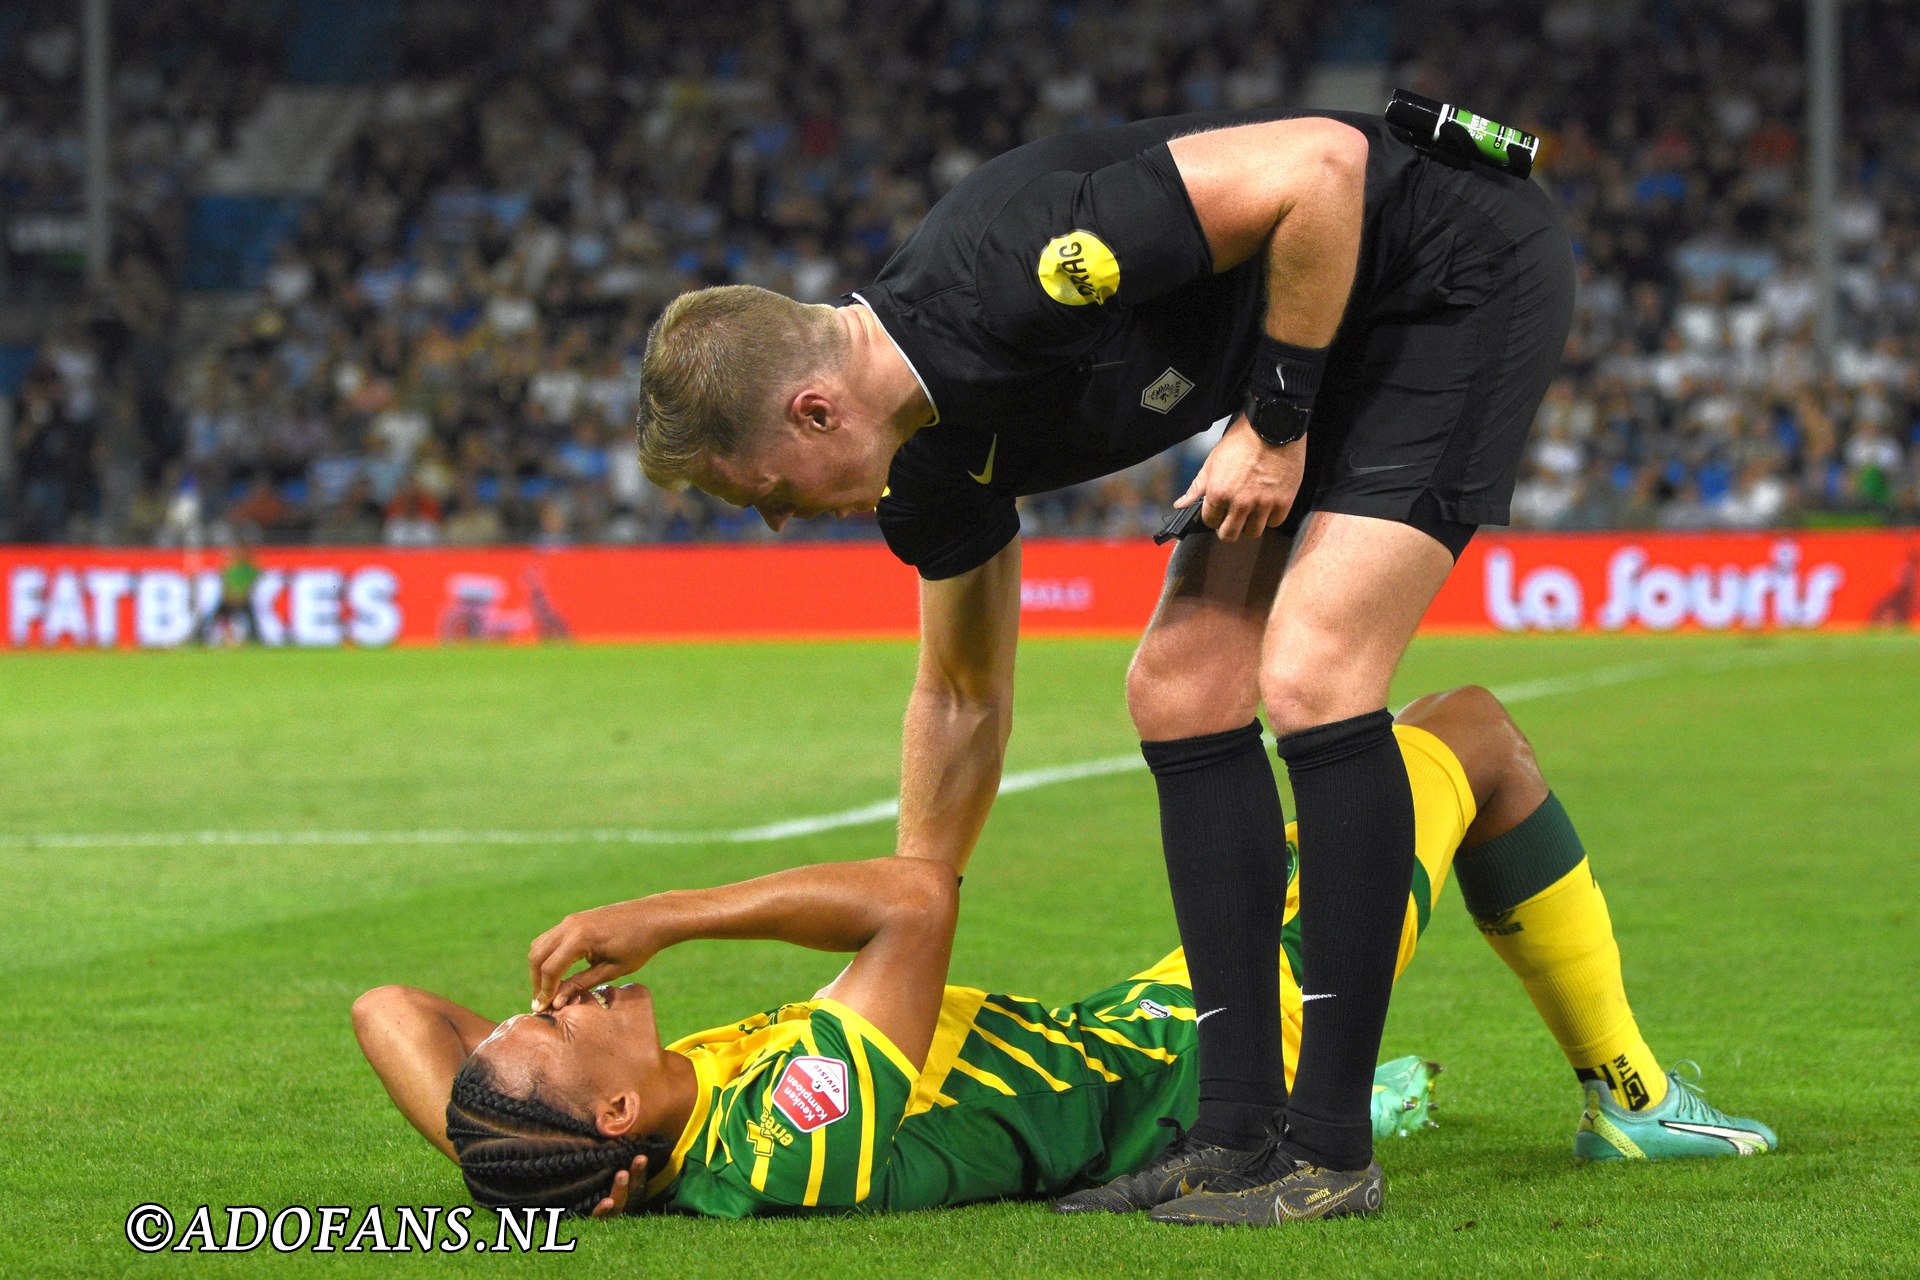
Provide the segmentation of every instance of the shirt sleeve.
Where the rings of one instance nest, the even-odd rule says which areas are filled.
[[[801,1034],[789,1048],[756,1069],[735,1095],[721,1099],[728,1109],[718,1120],[718,1143],[728,1155],[724,1165],[709,1170],[732,1194],[726,1198],[754,1213],[852,1209],[862,1204],[879,1188],[919,1072],[882,1033],[856,1011],[826,999],[812,1012]]]
[[[1063,170],[1042,175],[1020,190],[988,225],[979,244],[976,273],[982,310],[998,337],[1025,350],[1075,356],[1090,347],[1106,327],[1113,309],[1146,303],[1212,271],[1211,252],[1168,147],[1162,143],[1133,157],[1085,173]]]
[[[999,445],[995,435],[945,427],[918,434],[897,452],[890,469],[887,490],[877,508],[876,519],[890,550],[928,581],[956,577],[987,562],[1019,534],[1020,520],[1014,494],[979,482],[971,471]]]

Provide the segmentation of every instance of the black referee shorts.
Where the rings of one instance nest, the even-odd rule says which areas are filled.
[[[1445,169],[1429,160],[1434,177],[1416,215],[1429,219],[1432,263],[1412,291],[1401,290],[1363,316],[1347,318],[1332,350],[1314,412],[1300,494],[1282,531],[1291,535],[1310,511],[1328,511],[1394,520],[1420,528],[1443,543],[1456,558],[1479,524],[1507,524],[1511,497],[1531,424],[1559,365],[1571,323],[1575,273],[1570,238],[1550,197],[1538,185],[1480,169]]]

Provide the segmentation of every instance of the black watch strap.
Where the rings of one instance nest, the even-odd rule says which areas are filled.
[[[1286,400],[1268,397],[1252,392],[1247,397],[1243,411],[1257,436],[1269,446],[1279,447],[1299,440],[1308,434],[1311,412],[1308,408]]]

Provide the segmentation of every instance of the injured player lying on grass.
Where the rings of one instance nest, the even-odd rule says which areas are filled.
[[[1233,1012],[1195,1010],[1182,953],[1078,1002],[1057,1006],[945,983],[958,899],[952,870],[929,860],[889,858],[801,867],[722,888],[664,893],[573,915],[535,941],[530,956],[537,1012],[495,1022],[432,993],[391,985],[356,1001],[353,1025],[365,1054],[406,1119],[462,1168],[469,1190],[482,1205],[559,1207],[601,1217],[645,1208],[727,1217],[798,1211],[906,1209],[1010,1197],[1054,1197],[1061,1212],[1120,1212],[1161,1207],[1182,1185],[1221,1197],[1203,1220],[1270,1220],[1276,1210],[1239,1194],[1234,1172],[1249,1156],[1184,1138],[1199,1101],[1196,1021]],[[1530,745],[1492,694],[1471,687],[1415,701],[1395,725],[1416,798],[1418,858],[1398,955],[1403,970],[1451,868],[1480,931],[1523,983],[1586,1090],[1573,1153],[1587,1160],[1754,1154],[1776,1145],[1766,1125],[1721,1113],[1651,1054],[1627,1003],[1608,911],[1568,817],[1543,780]],[[598,985],[640,967],[665,947],[696,938],[769,939],[857,955],[817,996],[664,1045],[647,987]],[[1379,1136],[1420,1128],[1430,1107],[1431,1066],[1409,1058],[1379,1068],[1373,1120]],[[1301,1022],[1296,878],[1291,873],[1281,954],[1284,1052],[1291,1081]]]

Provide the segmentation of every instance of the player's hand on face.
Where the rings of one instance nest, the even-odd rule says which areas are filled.
[[[645,1155],[635,1157],[630,1169],[618,1172],[608,1196],[603,1198],[591,1212],[591,1218],[603,1220],[620,1216],[626,1212],[632,1189],[645,1183],[647,1160]]]
[[[534,1011],[562,1007],[594,987],[641,968],[665,943],[657,927],[662,911],[654,898],[641,898],[571,914],[535,939],[528,952]],[[572,965],[584,961],[588,967],[570,977],[564,977]]]
[[[1305,439],[1276,448],[1261,441],[1243,415],[1238,415],[1208,457],[1186,493],[1174,505],[1178,509],[1203,501],[1201,519],[1224,542],[1232,542],[1244,534],[1256,537],[1284,522],[1298,493],[1304,469]]]

